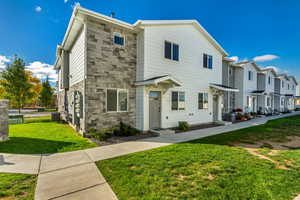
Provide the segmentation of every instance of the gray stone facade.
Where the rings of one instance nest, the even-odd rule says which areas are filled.
[[[91,128],[99,129],[108,128],[118,125],[122,121],[130,125],[135,126],[136,90],[134,85],[136,74],[137,44],[136,34],[125,29],[118,28],[108,24],[104,24],[88,17],[87,22],[87,71],[85,91],[85,103],[86,125],[88,129]],[[129,93],[128,106],[128,112],[106,112],[106,89],[127,89]],[[125,36],[125,45],[121,46],[115,45],[113,41],[113,35],[115,31]]]
[[[8,134],[9,130],[8,123],[8,100],[0,100],[0,141],[4,141],[8,139]]]

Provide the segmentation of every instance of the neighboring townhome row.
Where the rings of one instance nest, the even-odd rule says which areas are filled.
[[[296,87],[298,84],[295,77],[284,74],[276,74],[273,68],[261,68],[253,61],[248,61],[236,63],[232,60],[228,58],[223,58],[223,85],[224,85],[239,89],[239,92],[225,92],[224,96],[223,115],[223,120],[226,113],[234,112],[234,110],[239,110],[239,112],[265,114],[273,114],[281,112],[288,112],[294,110],[295,108],[294,104],[296,99]]]
[[[275,100],[274,87],[276,72],[267,70],[263,71],[253,62],[234,63],[227,58],[228,54],[196,20],[139,20],[134,25],[76,6],[74,10],[62,44],[57,47],[57,59],[54,67],[58,72],[58,108],[62,118],[66,120],[82,133],[87,133],[89,129],[103,129],[117,126],[121,121],[142,131],[153,129],[176,127],[179,121],[185,121],[191,124],[200,124],[222,121],[222,112],[229,112],[233,109],[241,108],[248,112],[255,112],[259,109],[263,110],[267,107],[274,108]],[[273,75],[271,82],[273,87],[268,87],[268,78]],[[258,82],[265,82],[264,86],[258,86]],[[278,93],[286,98],[287,92],[283,94]],[[296,80],[292,84],[297,85]]]

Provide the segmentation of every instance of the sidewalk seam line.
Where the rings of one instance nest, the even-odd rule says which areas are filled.
[[[48,200],[52,200],[62,197],[72,194],[86,190],[91,188],[105,184],[107,184],[107,182],[102,182],[104,183],[101,183],[90,186],[80,189],[70,192],[69,192],[65,194],[54,197],[49,198]]]
[[[39,173],[41,174],[45,174],[50,173],[56,171],[58,171],[70,168],[75,167],[82,165],[84,165],[93,163],[95,162],[83,162],[85,163],[80,163],[65,167],[60,168],[47,171]]]

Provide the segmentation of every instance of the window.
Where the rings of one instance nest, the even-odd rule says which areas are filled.
[[[212,69],[213,63],[213,57],[211,55],[203,54],[203,67],[205,68]]]
[[[290,85],[288,83],[288,91],[290,89]]]
[[[268,83],[270,86],[271,82],[271,77],[269,75],[268,79]]]
[[[119,33],[114,33],[114,44],[122,46],[124,46],[125,41],[124,40],[124,36],[123,36]]]
[[[198,96],[198,109],[208,109],[208,93],[199,93]]]
[[[121,112],[128,111],[128,91],[123,89],[107,89],[107,112]]]
[[[184,92],[180,92],[174,91],[173,90],[171,99],[172,103],[171,101],[172,104],[171,109],[174,110],[185,110],[185,94]]]
[[[248,71],[248,80],[253,80],[253,72],[252,71]]]
[[[281,106],[285,105],[284,104],[284,98],[281,98]]]
[[[230,68],[229,71],[229,75],[232,75],[232,68]]]
[[[168,59],[176,61],[179,61],[179,45],[177,44],[166,41],[165,42],[165,58]]]
[[[282,81],[282,88],[284,88],[284,81]]]
[[[295,85],[292,85],[292,89],[295,90]]]

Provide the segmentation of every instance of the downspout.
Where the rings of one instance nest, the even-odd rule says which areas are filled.
[[[84,89],[83,93],[84,109],[83,117],[84,123],[83,136],[86,137],[87,135],[87,110],[86,91],[87,85],[86,87],[87,71],[87,28],[86,17],[84,17],[83,22],[84,30],[83,28],[85,38],[84,39],[84,57]]]

